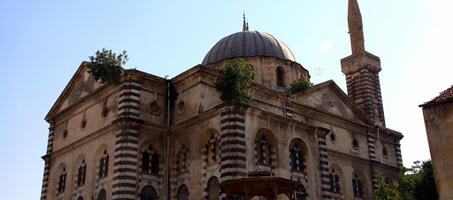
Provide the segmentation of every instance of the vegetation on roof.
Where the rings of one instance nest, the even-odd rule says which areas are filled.
[[[216,90],[222,93],[220,98],[224,101],[245,103],[249,101],[250,97],[247,93],[247,89],[253,81],[255,77],[255,72],[252,65],[248,64],[242,59],[234,59],[234,60],[225,64],[221,71],[216,83]]]
[[[302,78],[299,78],[298,80],[291,84],[289,89],[289,93],[292,94],[300,93],[305,94],[307,90],[313,87],[313,83],[312,83],[309,81]]]
[[[90,56],[90,61],[87,65],[88,70],[89,68],[89,73],[93,76],[96,81],[101,81],[101,83],[108,83],[106,84],[114,83],[114,84],[118,83],[121,73],[122,66],[128,61],[128,57],[125,50],[119,54],[113,53],[112,50],[107,50],[103,48],[101,51],[96,51],[96,56]]]

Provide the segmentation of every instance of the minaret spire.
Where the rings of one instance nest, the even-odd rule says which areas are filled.
[[[358,5],[357,0],[349,0],[348,11],[348,19],[349,29],[351,44],[352,54],[355,55],[361,53],[365,51],[364,42],[363,25],[361,13]]]
[[[361,13],[358,5],[357,0],[348,0],[348,21],[352,55],[349,56],[341,60],[342,71],[346,76],[348,95],[358,107],[360,107],[369,120],[373,121],[376,125],[385,126],[385,121],[381,93],[379,78],[379,71],[381,71],[380,58],[366,51],[365,52],[364,42],[363,25]]]
[[[243,12],[243,32],[248,31],[249,31],[248,22],[246,22],[245,12]]]

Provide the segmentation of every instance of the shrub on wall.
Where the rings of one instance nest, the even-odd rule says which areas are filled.
[[[241,102],[247,102],[251,99],[247,94],[247,89],[253,81],[255,77],[255,72],[252,66],[244,61],[243,59],[237,59],[225,64],[221,71],[216,83],[216,89],[222,93],[220,98],[224,101]]]
[[[128,61],[128,57],[125,50],[124,52],[119,54],[113,53],[112,50],[105,50],[103,47],[102,51],[97,51],[95,56],[90,56],[90,61],[87,65],[88,70],[89,68],[89,73],[93,76],[96,81],[101,81],[101,83],[118,83],[121,73],[121,69],[124,64]]]
[[[313,83],[309,82],[309,81],[302,78],[299,78],[298,80],[291,84],[289,89],[289,93],[292,94],[300,93],[305,94],[305,92],[313,86]]]

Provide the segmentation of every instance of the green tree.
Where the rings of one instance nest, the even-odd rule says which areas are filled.
[[[380,186],[374,193],[374,199],[377,200],[399,200],[401,199],[398,187],[399,187],[399,184],[396,182],[387,183],[385,182],[383,176],[379,172],[378,177],[378,181],[380,185]]]
[[[128,57],[125,50],[124,52],[119,54],[113,53],[112,50],[107,50],[103,48],[102,51],[96,51],[96,56],[90,56],[90,61],[87,65],[90,74],[94,77],[96,81],[101,81],[101,83],[118,83],[121,73],[122,66],[128,61]]]
[[[421,164],[421,169],[417,175],[416,178],[416,182],[414,191],[414,195],[416,200],[429,200],[438,199],[438,195],[433,172],[432,161],[426,161]]]
[[[292,94],[300,93],[305,94],[305,92],[313,86],[313,85],[314,84],[309,81],[302,78],[299,78],[298,80],[291,84],[289,89],[289,93]]]
[[[417,160],[411,168],[401,168],[398,177],[398,181],[390,183],[386,183],[383,178],[381,174],[378,174],[378,181],[380,186],[374,193],[374,199],[379,200],[433,200],[438,199],[437,192],[435,185],[432,166],[432,162],[430,161],[421,162]]]
[[[234,59],[234,60],[225,64],[221,71],[216,83],[216,88],[221,94],[220,98],[224,101],[241,102],[247,102],[251,99],[247,94],[247,89],[253,81],[255,77],[255,72],[252,66],[244,61],[243,59]]]

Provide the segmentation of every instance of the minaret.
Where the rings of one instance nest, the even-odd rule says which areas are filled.
[[[348,20],[352,54],[349,56],[341,60],[342,71],[346,76],[348,95],[364,112],[368,118],[376,124],[376,125],[385,126],[385,122],[381,94],[379,78],[379,73],[381,69],[380,62],[380,58],[366,51],[365,50],[362,18],[357,0],[349,0],[348,11]]]

